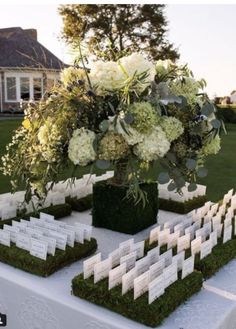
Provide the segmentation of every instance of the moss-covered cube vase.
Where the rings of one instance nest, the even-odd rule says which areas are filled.
[[[139,185],[145,193],[146,191],[147,200],[145,206],[142,201],[137,204],[132,200],[126,198],[127,187],[123,186],[118,186],[110,184],[109,181],[102,181],[93,185],[93,209],[92,213],[93,217],[93,226],[100,227],[128,234],[134,234],[156,223],[157,222],[158,204],[158,194],[157,183],[143,183]]]

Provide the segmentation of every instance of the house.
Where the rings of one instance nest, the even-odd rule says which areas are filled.
[[[232,104],[236,104],[236,90],[235,90],[231,92],[230,99]]]
[[[32,100],[40,100],[48,89],[59,79],[59,74],[62,68],[65,66],[63,62],[37,41],[37,30],[33,29],[23,29],[19,27],[8,28],[0,29],[0,112],[9,111],[19,111],[22,102]]]

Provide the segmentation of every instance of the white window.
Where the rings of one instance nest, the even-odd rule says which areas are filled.
[[[5,102],[21,102],[21,100],[26,101],[31,100],[40,100],[43,96],[43,79],[41,73],[34,72],[30,73],[18,72],[6,72],[5,75]]]
[[[6,99],[10,101],[16,101],[17,99],[16,81],[16,77],[10,77],[10,76],[6,78],[6,97],[7,95]]]

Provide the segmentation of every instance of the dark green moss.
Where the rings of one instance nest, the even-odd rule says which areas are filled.
[[[76,211],[81,212],[88,210],[92,208],[92,194],[90,195],[86,195],[88,196],[79,199],[75,197],[68,197],[66,198],[66,202],[71,206],[72,210]]]
[[[106,279],[101,281],[96,284],[93,283],[93,277],[86,280],[83,279],[83,275],[76,276],[72,281],[72,291],[74,295],[106,308],[133,320],[152,327],[156,327],[158,325],[180,305],[190,297],[201,289],[202,285],[202,274],[199,272],[194,272],[182,280],[178,280],[166,289],[165,293],[151,304],[148,304],[148,294],[146,293],[134,301],[133,298],[133,291],[130,291],[126,294],[122,296],[121,291],[121,286],[118,286],[108,291],[108,280]]]
[[[6,224],[11,225],[12,221],[13,220],[20,221],[21,217],[23,219],[28,219],[31,217],[39,217],[39,212],[44,212],[48,214],[52,215],[56,218],[54,219],[59,219],[70,215],[72,211],[72,209],[70,205],[66,203],[66,204],[52,206],[45,208],[41,209],[37,212],[33,212],[28,214],[20,213],[19,212],[16,218],[14,218],[0,221],[0,228],[2,228],[4,224]]]
[[[55,256],[48,255],[46,261],[40,259],[29,254],[29,252],[21,249],[17,247],[13,244],[10,248],[6,246],[0,245],[0,261],[7,264],[25,271],[39,276],[46,277],[50,275],[63,267],[90,255],[96,251],[97,247],[97,243],[95,239],[91,239],[91,241],[85,241],[84,245],[76,242],[74,248],[67,246],[65,251],[60,250],[56,249]]]
[[[158,192],[156,183],[145,184],[141,184],[142,189],[147,195],[148,200],[144,207],[142,201],[135,205],[133,200],[126,198],[127,188],[122,186],[115,186],[110,184],[105,181],[94,184],[93,189],[93,226],[97,227],[101,227],[116,231],[130,234],[134,234],[156,223],[156,219],[158,211]]]
[[[196,198],[193,198],[193,199],[183,203],[171,200],[161,199],[159,199],[159,209],[177,213],[184,214],[185,214],[191,211],[204,205],[205,202],[207,201],[206,196],[200,196]]]

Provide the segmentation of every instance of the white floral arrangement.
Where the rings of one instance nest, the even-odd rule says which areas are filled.
[[[169,60],[151,62],[138,52],[121,58],[117,61],[98,61],[93,63],[89,69],[76,66],[67,68],[61,74],[61,84],[54,89],[49,97],[38,104],[30,104],[26,112],[23,125],[16,133],[3,158],[3,170],[6,175],[12,175],[15,187],[24,181],[28,191],[41,195],[47,192],[48,182],[56,182],[59,173],[71,163],[75,166],[95,165],[102,169],[115,168],[113,183],[129,186],[137,200],[139,192],[139,183],[145,180],[145,171],[149,171],[150,165],[156,164],[157,171],[156,178],[161,183],[169,183],[169,189],[180,191],[186,181],[191,182],[188,186],[189,191],[196,189],[196,176],[204,177],[207,171],[204,165],[205,157],[211,154],[216,154],[220,149],[220,133],[221,123],[215,116],[215,108],[203,90],[205,86],[205,80],[196,81],[187,66],[179,66]],[[122,180],[116,181],[117,170],[124,170]]]

